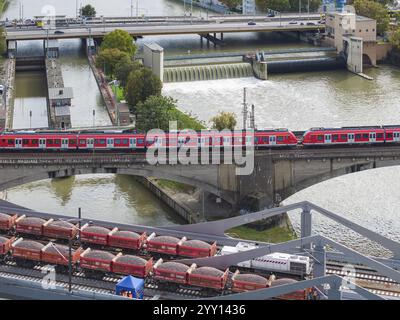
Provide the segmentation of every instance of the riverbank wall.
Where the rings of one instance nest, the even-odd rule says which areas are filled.
[[[229,9],[225,6],[213,3],[211,3],[211,1],[198,0],[196,1],[188,0],[184,0],[188,10],[190,11],[190,6],[192,5],[196,7],[202,8],[216,13],[225,14],[229,13]]]
[[[0,100],[0,130],[5,129],[12,129],[13,125],[14,104],[15,80],[15,72],[16,64],[15,59],[4,59],[2,63],[2,69],[0,77],[0,82],[4,87],[5,93],[4,91]]]
[[[97,68],[96,63],[95,56],[88,53],[87,57],[94,76],[103,99],[105,103],[108,114],[113,126],[117,125],[117,108],[116,99],[113,92],[111,87],[108,83],[105,75],[102,71]]]

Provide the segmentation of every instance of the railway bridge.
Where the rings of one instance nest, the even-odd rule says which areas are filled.
[[[162,164],[152,165],[147,159],[145,153],[122,152],[114,153],[103,151],[98,151],[87,153],[73,151],[65,152],[31,152],[27,153],[15,152],[0,153],[0,190],[5,190],[16,186],[43,179],[65,177],[83,174],[98,174],[109,173],[166,179],[194,186],[223,199],[235,207],[246,208],[252,211],[273,207],[286,198],[301,190],[318,183],[339,176],[365,170],[383,167],[400,165],[400,146],[383,146],[333,147],[326,148],[306,148],[300,147],[288,149],[255,150],[245,157],[245,165],[251,174],[245,175],[240,175],[238,169],[243,169],[244,164],[240,165],[232,161],[227,161],[222,153],[218,162],[211,162],[214,153],[210,154],[209,162],[198,158],[198,164],[184,164],[178,161],[174,164]]]

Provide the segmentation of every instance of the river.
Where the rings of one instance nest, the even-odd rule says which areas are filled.
[[[259,128],[274,127],[287,127],[294,130],[320,126],[395,124],[400,122],[398,103],[400,96],[400,69],[388,66],[365,70],[375,80],[369,81],[344,71],[273,75],[265,82],[250,78],[201,82],[164,84],[164,93],[177,99],[181,109],[192,113],[206,122],[219,110],[231,111],[237,114],[240,123],[242,96],[243,87],[248,87],[248,101],[256,105],[256,123]],[[8,199],[16,203],[43,210],[74,214],[79,206],[84,207],[84,212],[95,217],[127,222],[157,225],[176,223],[166,209],[153,198],[137,201],[144,190],[132,180],[114,176],[83,176],[71,180],[43,181],[8,190]],[[400,170],[396,167],[358,173],[333,179],[304,190],[284,201],[286,203],[309,200],[393,239],[400,240],[400,220],[398,214],[400,207]],[[78,42],[62,42],[63,72],[67,83],[74,87],[75,101],[77,113],[73,120],[80,124],[91,123],[90,110],[94,107],[103,108],[96,86],[84,58],[78,55]],[[139,41],[140,46],[149,41],[155,41],[164,47],[166,55],[177,54],[189,54],[208,50],[247,51],[254,49],[276,49],[290,47],[302,47],[307,45],[262,34],[254,35],[245,34],[236,36],[225,35],[227,45],[222,48],[202,47],[197,36],[145,38]],[[315,231],[367,253],[382,255],[387,254],[378,247],[371,245],[353,234],[334,224],[316,218]],[[176,1],[140,1],[140,6],[147,8],[149,14],[181,14],[183,7]],[[129,1],[96,1],[91,1],[99,14],[121,15],[129,11]],[[24,1],[25,16],[39,15],[43,4],[60,4],[61,0]],[[5,16],[18,17],[18,1],[13,1]],[[60,5],[64,14],[75,15],[75,5],[72,1],[68,6]],[[146,216],[148,206],[153,206],[150,211],[159,213]],[[292,214],[293,224],[298,227],[296,215]],[[131,191],[121,191],[121,180],[123,185]],[[21,91],[21,95],[25,95],[26,88]]]

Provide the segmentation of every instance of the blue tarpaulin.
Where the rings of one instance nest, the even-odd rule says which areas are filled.
[[[118,295],[122,295],[125,293],[131,293],[133,298],[139,299],[143,299],[144,291],[144,280],[142,279],[136,278],[132,276],[126,276],[126,277],[122,279],[117,283],[116,288],[116,294]]]

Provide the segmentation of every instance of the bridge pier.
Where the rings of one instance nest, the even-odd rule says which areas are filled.
[[[203,38],[207,40],[207,46],[209,46],[210,42],[213,43],[214,47],[215,47],[218,45],[222,46],[225,44],[223,40],[223,33],[220,34],[220,39],[217,38],[217,34],[215,32],[213,35],[209,34],[199,34],[199,35],[201,39],[201,44],[203,40]]]

